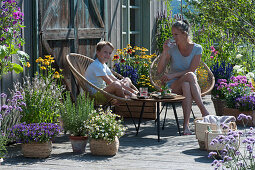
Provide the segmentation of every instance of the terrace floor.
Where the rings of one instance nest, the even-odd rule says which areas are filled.
[[[154,169],[167,169],[176,170],[197,169],[195,170],[214,169],[211,166],[212,159],[207,158],[208,152],[200,150],[195,135],[183,136],[179,136],[176,125],[172,109],[170,109],[167,115],[166,125],[164,131],[161,130],[161,141],[157,142],[157,134],[154,120],[143,120],[138,136],[135,136],[135,129],[129,118],[125,119],[124,123],[128,128],[125,135],[120,138],[120,146],[117,155],[110,157],[93,156],[90,152],[88,143],[86,150],[86,153],[80,155],[76,155],[72,153],[71,145],[67,136],[63,134],[59,137],[57,137],[55,143],[53,143],[53,148],[51,156],[46,159],[38,159],[24,158],[21,153],[21,145],[12,145],[7,148],[9,152],[7,158],[5,158],[0,168],[5,170],[14,169],[28,170],[31,169],[70,169],[74,170],[79,169]],[[204,103],[212,115],[216,114],[209,94],[203,98]],[[181,106],[177,106],[177,111],[180,123],[181,125],[183,120]],[[193,109],[196,117],[200,117],[201,115],[197,106],[194,104]],[[194,125],[192,115],[190,125],[194,131]],[[161,116],[161,122],[163,119],[163,113]]]

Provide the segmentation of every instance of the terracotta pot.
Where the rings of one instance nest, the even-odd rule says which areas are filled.
[[[119,147],[119,141],[117,137],[115,137],[115,141],[114,141],[110,143],[108,141],[101,139],[90,139],[90,146],[91,154],[94,155],[107,156],[111,156],[116,155],[117,152]]]
[[[84,136],[69,136],[69,138],[71,142],[72,148],[74,153],[84,153],[85,151],[88,139],[88,137]]]
[[[24,157],[39,158],[46,158],[50,156],[52,149],[52,142],[50,141],[43,143],[39,143],[33,142],[35,143],[30,143],[22,144],[22,153]]]
[[[223,115],[226,116],[235,116],[236,120],[236,124],[239,125],[243,125],[243,124],[242,120],[237,120],[237,119],[239,115],[240,114],[242,113],[246,115],[250,115],[252,118],[252,120],[249,120],[247,125],[250,126],[254,126],[255,124],[255,110],[251,111],[241,111],[238,109],[228,108],[224,107],[223,110]]]
[[[214,102],[213,103],[215,110],[215,112],[217,116],[222,116],[223,114],[223,108],[225,107],[225,103],[227,102],[223,101],[225,100],[219,99],[213,97],[210,99]]]

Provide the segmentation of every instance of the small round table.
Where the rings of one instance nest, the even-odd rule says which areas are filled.
[[[141,120],[142,122],[142,118],[144,111],[145,103],[149,102],[153,102],[156,103],[157,109],[157,118],[156,116],[157,124],[158,142],[160,141],[160,112],[161,112],[159,107],[159,103],[161,102],[170,103],[172,104],[175,117],[179,133],[181,135],[179,124],[179,123],[175,106],[175,103],[179,103],[183,101],[185,98],[184,96],[180,95],[175,95],[177,96],[173,96],[170,98],[137,98],[131,98],[131,99],[136,101],[140,101],[144,104],[142,104],[142,108],[140,114],[138,125],[136,129],[137,133],[135,134],[137,135],[139,131]]]

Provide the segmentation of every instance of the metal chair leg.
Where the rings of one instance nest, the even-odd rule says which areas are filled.
[[[179,133],[180,137],[181,135],[181,133],[178,119],[176,110],[175,105],[175,103],[172,103],[173,111],[174,111],[174,115],[176,120],[177,126]]]
[[[163,123],[162,130],[164,130],[164,128],[166,117],[168,107],[168,103],[164,104],[166,105],[166,107],[164,119]]]
[[[194,119],[196,119],[196,118],[192,109],[191,110],[192,114]]]

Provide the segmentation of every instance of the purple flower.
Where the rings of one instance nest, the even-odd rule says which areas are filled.
[[[215,158],[213,157],[217,156],[217,152],[210,152],[208,156],[208,158]]]

